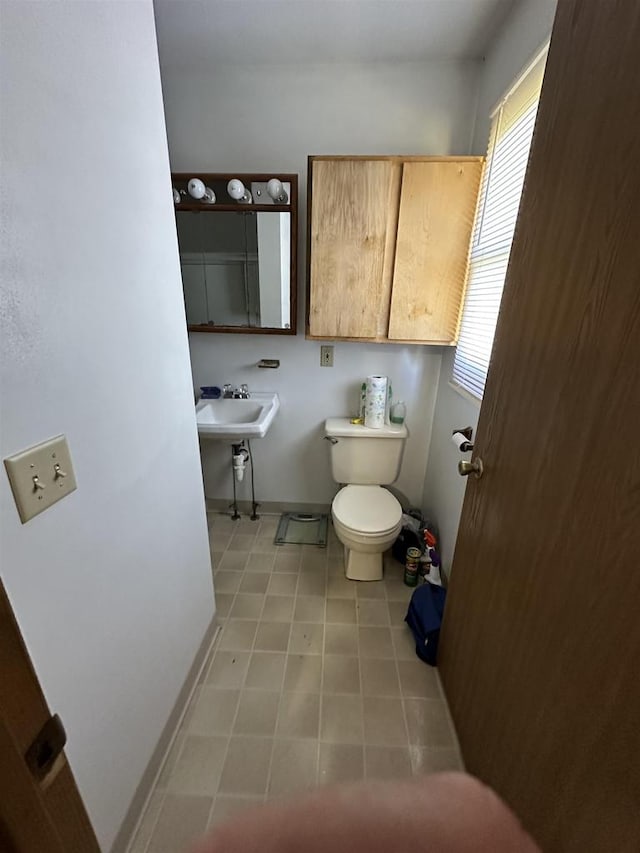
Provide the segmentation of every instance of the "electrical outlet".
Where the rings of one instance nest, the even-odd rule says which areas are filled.
[[[334,347],[331,345],[322,345],[320,353],[320,367],[333,367],[334,361],[334,354],[333,356]]]
[[[76,481],[69,450],[65,436],[61,435],[5,459],[5,465],[21,521],[24,523],[76,489]]]

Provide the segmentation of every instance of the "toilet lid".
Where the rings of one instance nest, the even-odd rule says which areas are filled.
[[[400,522],[402,515],[402,509],[400,504],[397,500],[388,490],[376,485],[348,485],[337,494],[332,504],[332,510],[338,521],[347,527],[359,532],[375,534],[392,530]]]

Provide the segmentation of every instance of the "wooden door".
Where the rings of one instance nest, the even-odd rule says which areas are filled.
[[[483,158],[464,158],[458,161],[450,158],[440,161],[404,163],[400,202],[388,337],[392,340],[410,340],[452,345],[457,338],[468,263],[469,247],[483,162]]]
[[[311,200],[310,205],[308,250],[310,259],[309,336],[376,339],[387,335],[401,167],[399,162],[392,159],[331,159],[309,158]]]
[[[640,74],[639,70],[640,6],[633,0],[560,0],[491,364],[477,434],[475,455],[484,461],[484,476],[468,483],[441,641],[441,674],[468,769],[494,787],[510,803],[546,853],[635,853],[640,849],[640,279]]]
[[[0,850],[11,853],[99,853],[99,847],[63,751],[47,772],[36,778],[24,758],[36,736],[51,716],[22,639],[3,585],[0,580]]]

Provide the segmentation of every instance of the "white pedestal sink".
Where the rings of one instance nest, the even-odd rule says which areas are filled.
[[[261,438],[266,435],[279,408],[279,398],[276,392],[252,392],[249,399],[235,399],[225,398],[200,400],[196,407],[197,429],[201,438],[238,442],[243,439]]]

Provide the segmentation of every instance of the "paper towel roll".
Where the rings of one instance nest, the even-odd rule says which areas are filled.
[[[452,433],[452,442],[462,453],[472,450],[473,446],[469,440],[464,434],[459,432]]]
[[[365,407],[365,426],[374,429],[378,429],[384,427],[387,398],[387,376],[368,376],[366,382]]]

